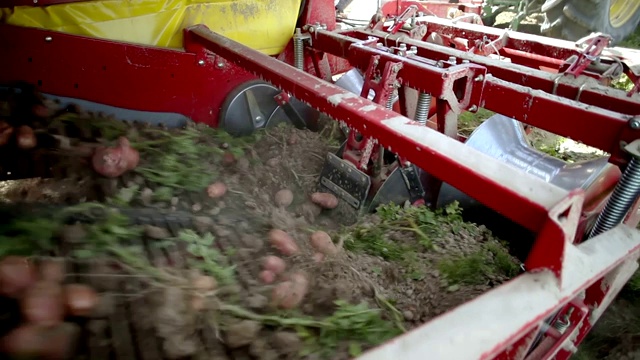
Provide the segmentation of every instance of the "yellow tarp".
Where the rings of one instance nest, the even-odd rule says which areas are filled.
[[[279,54],[291,38],[294,31],[301,0],[126,0],[122,1],[108,0],[100,0],[38,7],[19,7],[2,9],[1,18],[3,23],[21,26],[48,29],[78,35],[163,47],[182,48],[182,29],[195,24],[203,24],[211,29],[245,45],[270,55]]]

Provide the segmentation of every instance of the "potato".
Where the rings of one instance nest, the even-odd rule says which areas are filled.
[[[109,147],[98,147],[92,157],[92,164],[95,171],[100,175],[111,178],[115,178],[120,176],[127,171],[129,166],[126,160],[126,156],[123,152],[123,148],[117,147],[113,148]]]
[[[301,273],[294,273],[289,276],[289,280],[283,282],[274,287],[271,299],[273,304],[279,308],[288,309],[293,309],[300,305],[307,293],[309,284],[305,275]]]
[[[139,163],[139,157],[140,159],[139,153],[137,150],[130,146],[130,143],[128,139],[124,137],[120,137],[118,140],[118,146],[122,151],[122,155],[127,165],[127,170],[131,170],[137,167]]]
[[[328,193],[316,192],[311,195],[311,201],[316,204],[325,209],[335,209],[338,205],[338,199],[334,194]]]
[[[61,285],[54,282],[46,281],[39,281],[26,291],[24,298],[21,301],[21,306],[24,317],[28,322],[41,325],[50,326],[60,323],[64,317],[64,299]]]
[[[203,310],[205,308],[206,304],[205,297],[197,294],[196,294],[191,297],[191,307],[194,311],[198,312]]]
[[[312,257],[313,261],[317,263],[324,261],[325,255],[326,254],[320,253],[314,253]]]
[[[8,256],[0,261],[0,294],[11,297],[18,298],[29,287],[35,283],[37,279],[37,275],[34,268],[27,258],[16,256]]]
[[[36,136],[32,128],[28,126],[24,125],[18,128],[16,132],[16,140],[18,147],[25,150],[34,148],[37,144]]]
[[[225,195],[227,188],[225,184],[221,182],[217,182],[212,184],[207,187],[207,193],[210,198],[219,198]]]
[[[275,273],[269,270],[264,270],[260,272],[259,277],[259,278],[263,283],[267,284],[271,284],[275,281],[276,275]]]
[[[54,282],[62,283],[64,281],[66,274],[66,264],[64,258],[49,258],[44,260],[39,264],[39,268],[40,278],[43,280]]]
[[[269,232],[268,236],[270,244],[280,252],[284,255],[289,256],[294,255],[299,253],[299,248],[297,244],[293,238],[283,230],[274,229]]]
[[[331,237],[327,233],[323,231],[315,231],[310,237],[311,246],[317,251],[325,255],[335,255],[338,253],[338,249],[332,241]]]
[[[225,151],[222,157],[222,164],[225,166],[230,166],[235,164],[236,160],[234,154],[228,151]]]
[[[286,268],[286,264],[284,260],[279,257],[270,255],[263,258],[263,263],[262,261],[263,269],[265,270],[272,271],[275,275],[280,274],[284,272]]]
[[[40,326],[32,324],[24,324],[19,327],[14,329],[1,340],[1,351],[16,358],[38,358],[45,346],[45,340],[42,335],[42,329]]]
[[[282,189],[276,193],[274,197],[276,205],[279,207],[288,207],[293,201],[293,194],[291,190],[287,189]]]
[[[93,313],[99,302],[99,296],[93,288],[83,284],[69,284],[64,286],[64,295],[66,308],[71,316],[89,316]]]
[[[0,121],[0,146],[3,146],[7,144],[11,138],[11,137],[14,132],[14,128],[10,126],[10,124],[5,121]]]
[[[217,286],[217,282],[216,279],[211,276],[204,275],[200,275],[196,277],[195,277],[193,281],[192,282],[193,286],[199,291],[206,292],[214,290]]]

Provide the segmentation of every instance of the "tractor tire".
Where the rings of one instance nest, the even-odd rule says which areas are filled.
[[[545,14],[545,20],[541,28],[542,33],[547,36],[572,41],[576,41],[594,32],[598,32],[609,35],[613,38],[612,45],[617,44],[633,33],[640,22],[640,0],[547,0],[541,9]]]

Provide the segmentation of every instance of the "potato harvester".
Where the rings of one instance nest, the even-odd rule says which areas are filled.
[[[468,210],[494,214],[521,228],[533,241],[524,261],[524,272],[509,282],[433,320],[358,357],[362,360],[485,359],[568,359],[637,268],[640,246],[638,195],[640,188],[640,68],[636,51],[609,46],[611,37],[596,33],[575,43],[482,26],[460,11],[454,20],[425,15],[419,2],[398,3],[397,12],[375,14],[368,23],[358,27],[344,27],[336,22],[335,4],[329,0],[131,1],[18,0],[1,2],[3,14],[0,35],[0,84],[7,87],[27,81],[48,97],[121,118],[181,127],[188,119],[242,135],[283,122],[314,130],[321,112],[338,121],[348,138],[337,153],[328,155],[317,186],[336,195],[359,211],[373,211],[378,204],[391,202],[438,207],[457,200]],[[567,163],[534,149],[525,132],[533,126],[604,151],[608,155],[577,163]],[[458,134],[458,117],[463,111],[475,112],[482,108],[496,112],[467,138]],[[609,87],[610,80],[625,72],[636,86],[630,93]],[[513,242],[524,241],[524,235],[508,238]],[[458,11],[458,4],[438,4]],[[13,176],[4,167],[2,178]]]

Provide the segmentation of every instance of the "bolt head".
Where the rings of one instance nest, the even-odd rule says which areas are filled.
[[[46,42],[50,42],[52,41],[52,37],[50,36],[46,36],[45,39]]]
[[[205,61],[203,60],[199,60],[198,63],[198,65],[203,66],[205,65]]]
[[[634,118],[629,121],[629,126],[633,129],[635,130],[640,129],[640,119],[636,118]]]

